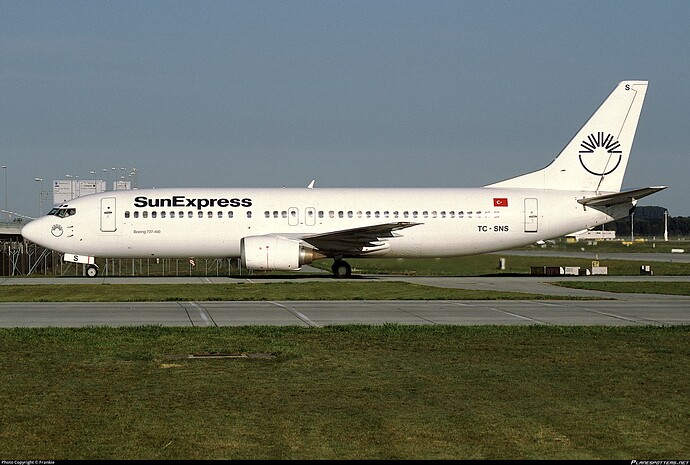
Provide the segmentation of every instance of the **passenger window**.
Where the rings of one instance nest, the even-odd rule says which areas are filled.
[[[130,213],[129,211],[125,211],[124,216],[126,218],[130,218]],[[49,214],[51,214],[50,212]]]
[[[152,211],[151,213],[151,217],[154,218],[158,217],[157,216],[157,212],[156,211]]]
[[[166,218],[166,213],[165,211],[161,211],[161,218]]]
[[[144,211],[143,213],[142,211],[142,217],[144,218],[148,218],[148,211]]]
[[[175,213],[176,212],[172,211],[170,213],[170,218],[175,218]]]
[[[250,218],[252,217],[252,213],[251,211],[247,211],[246,216],[248,217],[246,218]]]
[[[136,218],[140,217],[139,216],[139,212],[137,211],[136,211],[133,213],[133,217]]]
[[[217,214],[217,218],[223,218],[223,213],[222,211],[218,211]]]

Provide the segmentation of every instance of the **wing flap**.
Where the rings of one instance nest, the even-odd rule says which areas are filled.
[[[300,236],[300,239],[316,248],[320,251],[328,253],[336,253],[355,254],[360,253],[367,248],[374,249],[382,247],[382,240],[398,236],[397,231],[414,226],[422,223],[402,222],[395,222],[382,224],[316,234]]]

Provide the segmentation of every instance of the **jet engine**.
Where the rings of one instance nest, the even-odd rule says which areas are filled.
[[[309,247],[304,247],[300,241],[270,236],[249,236],[241,239],[241,261],[243,266],[248,269],[273,271],[271,270],[290,271],[299,270],[302,265],[311,263],[315,259],[325,257]]]

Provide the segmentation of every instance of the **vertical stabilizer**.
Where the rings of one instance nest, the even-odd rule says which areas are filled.
[[[518,188],[535,188],[597,192],[620,192],[648,84],[648,81],[622,81],[614,90],[550,165],[541,170],[492,184],[485,187]]]

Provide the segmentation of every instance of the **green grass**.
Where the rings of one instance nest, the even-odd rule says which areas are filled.
[[[3,460],[42,459],[512,459],[614,459],[687,457],[690,452],[690,388],[686,380],[690,365],[690,327],[416,326],[385,324],[381,326],[168,328],[0,328],[0,449]],[[402,283],[344,280],[331,282],[156,285],[141,284],[17,285],[0,287],[0,301],[136,301],[414,299],[429,300],[555,298],[517,293],[448,289]],[[498,255],[439,260],[350,260],[357,272],[469,276],[497,274]],[[689,295],[688,283],[600,283],[584,279],[568,286],[611,291],[659,293]],[[506,274],[528,274],[531,266],[591,266],[591,260],[507,256]],[[638,275],[641,262],[600,261],[613,274]],[[652,263],[655,275],[688,275],[690,265]],[[227,354],[231,353],[270,355],[256,358],[188,358],[187,354]]]
[[[3,459],[306,459],[586,459],[674,458],[690,456],[690,386],[686,380],[690,365],[690,327],[407,326],[386,324],[382,326],[193,328],[166,328],[0,329],[0,441]],[[187,353],[272,353],[272,358],[218,359],[187,359]]]
[[[617,282],[575,281],[567,282],[554,282],[553,284],[564,287],[578,289],[584,289],[620,293],[635,293],[656,294],[679,295],[690,295],[690,282]]]
[[[269,301],[310,300],[533,300],[556,299],[576,300],[587,298],[502,291],[455,289],[421,285],[403,282],[374,282],[339,281],[331,282],[246,283],[226,284],[118,284],[12,285],[0,287],[0,302],[134,302],[157,301]],[[690,283],[645,281],[631,283],[623,282],[606,282],[588,281],[584,277],[582,281],[553,282],[553,284],[571,288],[597,290],[612,292],[632,292],[653,294],[690,295]]]
[[[306,300],[511,300],[559,299],[563,297],[514,292],[454,289],[420,285],[402,282],[372,282],[339,281],[333,282],[242,283],[230,284],[78,284],[52,285],[39,284],[25,285],[12,285],[0,287],[0,302],[131,302],[154,301],[265,301]]]
[[[372,258],[347,260],[351,265],[355,274],[391,274],[417,276],[491,276],[503,274],[516,275],[530,275],[532,266],[578,266],[582,269],[592,269],[592,258],[577,258],[550,256],[529,256],[513,255],[507,254],[490,254],[453,258],[425,259],[380,259]],[[650,265],[655,276],[690,276],[690,264],[674,262],[652,262],[644,260],[644,255],[640,254],[640,261],[620,260],[598,260],[601,266],[608,268],[608,275],[619,276],[628,276],[639,275],[641,265]],[[314,263],[315,267],[330,271],[331,261],[321,260]],[[498,270],[500,257],[505,258],[506,270]]]

